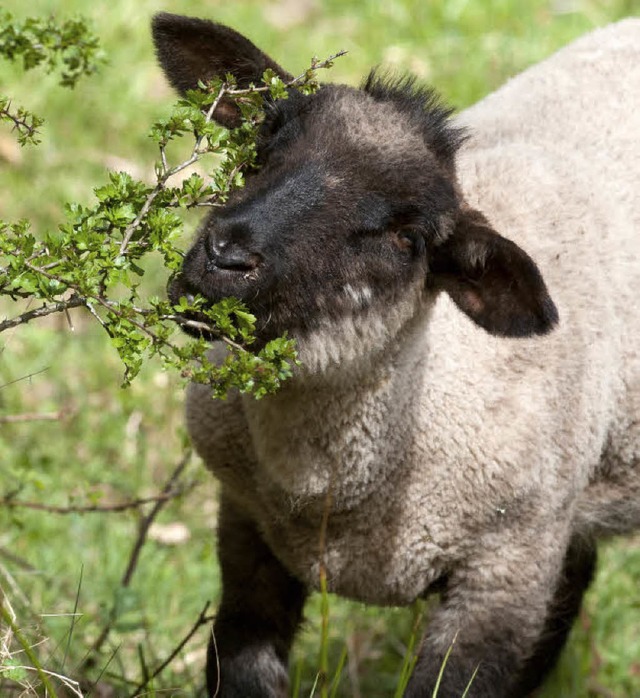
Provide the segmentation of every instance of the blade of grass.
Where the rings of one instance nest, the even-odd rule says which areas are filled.
[[[442,662],[434,690],[431,698],[436,698],[437,696],[445,668],[457,638],[457,632],[451,644],[448,649]]]
[[[467,698],[468,693],[475,678],[479,669],[480,665],[478,664],[475,669],[469,681],[461,698]]]
[[[415,650],[418,635],[424,614],[424,606],[421,604],[414,606],[414,620],[412,626],[412,630],[404,657],[399,679],[396,689],[394,693],[394,698],[402,698],[417,661],[417,654]]]
[[[303,663],[302,658],[296,662],[295,668],[295,672],[293,677],[292,690],[291,692],[292,698],[299,698],[301,689],[302,673]]]
[[[319,682],[320,677],[320,673],[316,674],[315,680],[311,690],[309,698],[314,698],[315,692]]]
[[[80,575],[76,592],[76,593],[71,623],[69,630],[67,643],[62,662],[62,671],[68,658],[74,631],[76,623],[78,619],[77,611],[78,609],[80,594],[83,578],[84,565],[81,565],[80,570]]]
[[[327,588],[326,571],[323,564],[320,571],[321,614],[321,641],[319,661],[319,671],[315,681],[320,684],[320,694],[321,698],[328,698],[328,684],[327,680],[328,672],[329,618],[329,600]]]
[[[338,688],[347,657],[347,649],[346,645],[343,649],[339,658],[338,664],[331,683],[331,687],[330,698],[336,698]]]

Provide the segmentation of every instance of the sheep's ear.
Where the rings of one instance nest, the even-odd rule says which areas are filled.
[[[158,60],[171,85],[182,94],[197,87],[198,81],[206,82],[217,77],[223,78],[228,72],[236,78],[238,87],[248,87],[250,83],[258,84],[267,68],[274,70],[283,80],[289,81],[292,77],[244,36],[225,26],[206,20],[158,12],[152,20],[152,34]],[[215,119],[224,126],[231,128],[240,124],[240,111],[231,99],[225,98],[214,114]]]
[[[494,231],[485,217],[478,211],[465,209],[452,233],[447,240],[433,249],[429,264],[431,283],[447,292],[458,307],[476,323],[492,334],[511,337],[521,337],[548,333],[558,321],[558,312],[548,292],[540,272],[533,260],[517,245]]]

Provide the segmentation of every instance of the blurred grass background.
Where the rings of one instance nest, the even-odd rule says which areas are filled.
[[[0,63],[0,91],[46,119],[40,147],[20,149],[7,126],[0,126],[0,217],[6,221],[29,217],[36,232],[56,227],[66,201],[90,202],[93,187],[103,183],[108,169],[125,170],[151,182],[156,152],[146,132],[154,119],[166,114],[174,97],[155,63],[148,27],[152,13],[162,10],[212,18],[236,27],[292,72],[304,70],[313,54],[323,57],[345,48],[350,53],[336,62],[327,79],[357,84],[374,64],[414,73],[437,88],[455,106],[463,109],[521,70],[594,27],[640,12],[640,0],[403,0],[235,0],[97,0],[91,3],[80,0],[4,0],[3,6],[19,18],[29,15],[86,16],[91,20],[109,60],[98,76],[82,80],[72,93],[59,87],[55,76]],[[0,583],[10,599],[21,628],[30,638],[47,668],[80,678],[79,665],[114,607],[118,608],[115,628],[104,653],[102,686],[112,686],[112,696],[125,696],[140,677],[143,664],[153,665],[170,651],[191,626],[207,599],[217,600],[220,586],[214,552],[215,484],[194,461],[187,475],[198,487],[167,506],[143,551],[130,588],[119,587],[140,520],[136,513],[57,516],[42,512],[0,507]],[[181,456],[183,442],[181,381],[150,364],[130,389],[120,390],[121,366],[100,329],[79,315],[73,317],[73,332],[64,316],[0,335],[0,416],[51,412],[55,420],[0,424],[0,496],[65,505],[71,501],[109,503],[156,493]],[[602,545],[599,573],[557,672],[542,695],[546,697],[640,696],[640,547],[638,538]],[[370,609],[331,598],[330,655],[334,668],[345,645],[349,654],[337,695],[372,698],[392,696],[414,620],[412,611]],[[154,685],[164,695],[198,695],[207,635],[203,628]],[[317,671],[319,646],[319,602],[315,598],[308,607],[308,622],[296,646],[292,667],[301,677],[301,695],[308,696]],[[165,280],[160,269],[150,269],[145,278],[150,293],[161,293]],[[0,696],[12,695],[11,683],[0,676]],[[4,303],[0,316],[19,312]],[[195,223],[188,219],[186,238]]]

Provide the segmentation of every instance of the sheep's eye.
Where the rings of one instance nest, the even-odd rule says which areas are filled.
[[[414,251],[416,247],[417,236],[414,230],[403,228],[397,228],[399,229],[394,229],[390,232],[392,244],[401,251]]]

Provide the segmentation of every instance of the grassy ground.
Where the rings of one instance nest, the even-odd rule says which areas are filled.
[[[638,0],[451,0],[447,2],[350,0],[283,0],[279,2],[195,0],[151,1],[5,0],[4,6],[16,15],[81,12],[92,19],[110,60],[99,76],[69,92],[57,87],[55,77],[24,73],[0,63],[0,90],[47,119],[41,147],[20,151],[6,127],[0,129],[0,215],[7,220],[29,217],[38,231],[56,225],[65,201],[88,202],[107,169],[127,169],[151,180],[155,153],[145,131],[154,118],[165,113],[173,97],[155,65],[148,30],[150,15],[161,9],[216,18],[242,30],[293,72],[305,68],[312,53],[323,57],[345,47],[350,54],[336,63],[330,79],[356,83],[374,63],[412,71],[438,88],[450,102],[461,108],[481,97],[509,77],[594,26],[640,11]],[[143,518],[153,505],[121,513],[59,514],[0,506],[0,583],[15,613],[15,624],[33,644],[42,667],[77,678],[103,676],[91,695],[128,696],[143,675],[164,659],[191,628],[207,600],[218,598],[219,582],[214,553],[215,486],[194,460],[180,478],[187,492],[164,505],[138,557],[132,555]],[[74,332],[63,317],[0,336],[0,416],[46,413],[51,419],[0,424],[0,495],[50,505],[108,505],[158,493],[183,455],[184,441],[181,424],[181,381],[150,364],[129,390],[119,390],[121,368],[100,331],[80,315],[73,318]],[[599,575],[546,697],[640,696],[640,546],[636,539],[603,546]],[[337,696],[392,696],[414,622],[413,611],[381,611],[330,599],[329,656],[333,670],[345,645],[348,653]],[[153,685],[161,695],[196,695],[199,688],[207,633],[203,626]],[[309,621],[296,646],[292,669],[301,676],[300,696],[310,695],[318,664],[320,629],[319,598],[309,604]],[[19,695],[18,685],[38,684],[34,671],[14,669],[14,682],[0,676],[0,696]],[[113,627],[93,667],[82,667],[84,659],[107,622]],[[0,656],[18,647],[5,621],[0,624]],[[159,292],[165,281],[158,269],[147,272],[149,292]],[[123,586],[123,575],[133,559],[134,571]],[[21,653],[13,660],[30,664]],[[16,313],[5,305],[0,315]]]

